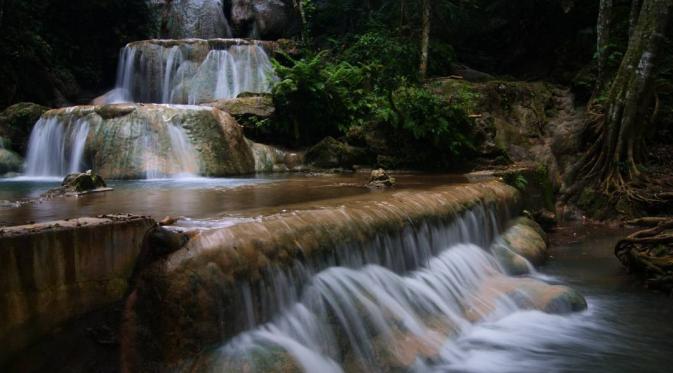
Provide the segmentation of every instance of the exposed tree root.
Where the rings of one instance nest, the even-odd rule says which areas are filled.
[[[615,254],[628,270],[643,277],[649,286],[657,288],[673,294],[673,218],[643,218],[632,222],[652,227],[638,232],[637,232],[618,242],[615,248]]]

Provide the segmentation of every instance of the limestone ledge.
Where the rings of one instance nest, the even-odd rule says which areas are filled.
[[[83,218],[11,227],[0,228],[0,321],[0,346],[0,364],[21,349],[65,322],[123,298],[145,235],[156,223],[151,218],[131,215],[112,215],[90,218]]]

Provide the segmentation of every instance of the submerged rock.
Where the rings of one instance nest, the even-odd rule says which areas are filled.
[[[516,278],[500,276],[495,276],[485,281],[466,305],[467,315],[473,321],[483,320],[497,311],[498,307],[503,301],[512,302],[518,307],[525,309],[531,309],[554,314],[562,314],[581,311],[587,308],[586,300],[580,293],[570,287],[558,285],[550,285],[538,280],[527,278]]]

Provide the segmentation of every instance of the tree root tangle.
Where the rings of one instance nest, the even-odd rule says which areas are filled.
[[[639,231],[618,242],[615,248],[615,254],[621,262],[629,271],[644,278],[648,286],[662,290],[673,295],[673,218],[642,218],[628,222],[630,223],[650,227]]]

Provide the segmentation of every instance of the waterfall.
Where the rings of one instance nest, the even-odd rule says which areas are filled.
[[[63,176],[67,174],[83,170],[83,155],[86,141],[89,134],[90,126],[86,120],[80,119],[65,124],[56,118],[46,118],[42,117],[36,124],[30,136],[28,151],[25,167],[26,175],[43,177],[56,176]]]
[[[105,96],[105,103],[137,102],[152,103],[198,104],[219,99],[234,98],[243,92],[265,93],[270,91],[273,78],[273,68],[269,57],[264,49],[260,45],[240,41],[233,45],[225,45],[223,49],[213,49],[207,41],[191,40],[176,45],[169,43],[150,42],[131,43],[121,51],[116,88]]]
[[[45,116],[39,120],[32,132],[29,143],[29,149],[25,166],[26,175],[34,177],[61,176],[91,168],[95,170],[105,168],[113,176],[118,176],[121,171],[128,172],[127,177],[159,178],[181,176],[194,176],[200,174],[200,159],[185,130],[177,123],[173,123],[172,117],[150,116],[143,118],[129,117],[128,120],[119,119],[108,122],[97,115],[86,111],[80,113],[75,110],[58,116]]]

